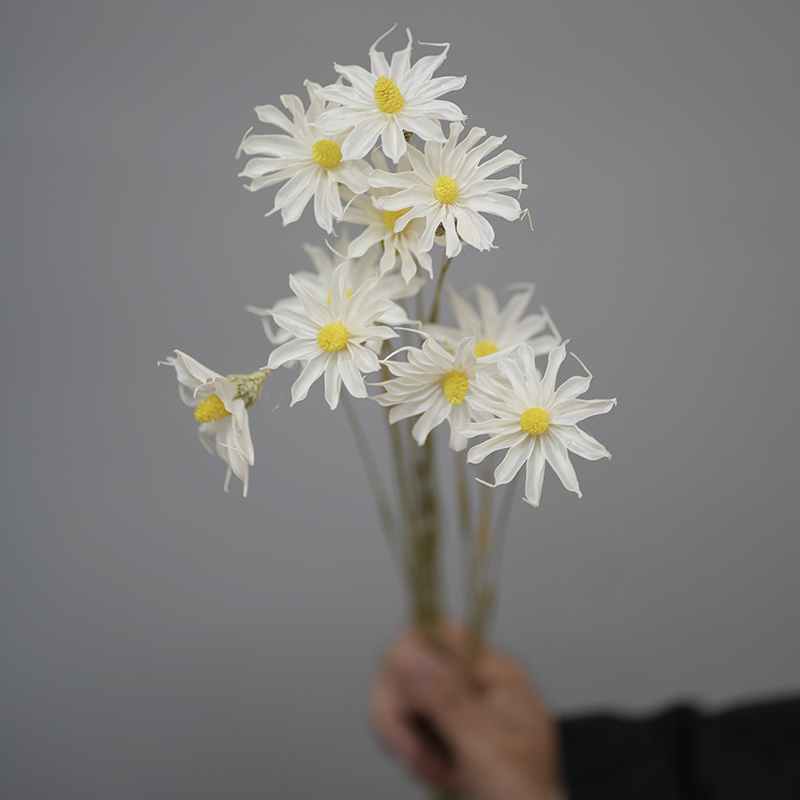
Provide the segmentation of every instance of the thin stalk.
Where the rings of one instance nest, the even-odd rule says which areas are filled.
[[[460,533],[461,574],[462,586],[466,592],[466,599],[469,595],[467,588],[470,571],[470,562],[469,555],[472,551],[472,519],[467,464],[463,453],[454,453],[457,479],[456,488],[458,502]]]
[[[509,483],[505,491],[495,523],[495,540],[492,550],[492,561],[491,568],[493,575],[493,580],[496,581],[498,570],[512,505],[519,477],[519,472]]]
[[[431,324],[436,322],[438,318],[441,294],[444,278],[452,259],[444,256],[436,288],[433,302],[428,322]]]
[[[491,488],[482,485],[480,511],[476,533],[473,545],[473,555],[469,589],[468,614],[468,630],[469,636],[468,665],[469,673],[473,672],[483,646],[487,622],[490,617],[493,603],[493,592],[491,583],[486,581],[488,564],[492,543],[492,504]]]
[[[380,474],[380,470],[369,446],[368,439],[359,421],[348,395],[342,392],[342,401],[367,477],[379,514],[381,521],[393,558],[397,561],[398,532],[393,513],[391,501]]]
[[[424,636],[436,644],[441,613],[439,570],[440,518],[435,473],[433,432],[419,450],[415,470],[418,505],[416,509],[413,546],[417,580],[414,589],[414,620]]]

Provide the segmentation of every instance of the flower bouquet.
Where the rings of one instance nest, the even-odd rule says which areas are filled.
[[[295,94],[279,97],[285,112],[273,104],[255,107],[266,132],[248,130],[237,151],[249,157],[241,173],[251,192],[278,186],[269,215],[280,212],[284,226],[298,220],[310,203],[318,226],[331,236],[337,222],[357,229],[352,240],[345,231],[324,246],[304,246],[314,269],[288,275],[291,294],[264,308],[247,307],[260,318],[272,349],[263,368],[249,374],[219,375],[181,351],[161,362],[175,368],[183,402],[194,409],[202,443],[227,464],[226,491],[234,474],[247,490],[254,454],[247,417],[272,369],[299,369],[291,391],[291,406],[301,402],[321,378],[326,402],[334,410],[341,402],[353,430],[388,542],[406,586],[411,620],[435,643],[443,610],[439,560],[443,531],[434,429],[447,421],[454,460],[457,514],[465,575],[466,617],[474,657],[478,655],[495,600],[499,553],[518,474],[525,468],[523,500],[538,507],[547,462],[567,489],[581,495],[569,453],[594,461],[611,454],[577,424],[611,409],[616,400],[582,400],[592,376],[587,372],[556,382],[567,346],[547,311],[528,312],[534,289],[531,283],[514,284],[504,305],[488,286],[473,287],[474,300],[444,282],[454,258],[467,246],[483,252],[493,247],[495,233],[489,218],[521,219],[522,155],[501,147],[505,139],[476,126],[465,131],[462,109],[442,96],[460,90],[467,78],[434,76],[447,57],[449,44],[427,45],[436,51],[411,63],[412,38],[388,59],[377,47],[390,30],[369,48],[369,67],[334,65],[340,78],[326,87],[306,80],[307,104]],[[385,483],[351,396],[385,408],[394,480]],[[453,316],[449,326],[439,320],[445,290]],[[495,488],[509,485],[500,503],[493,502]],[[441,248],[441,263],[435,268],[431,252]]]

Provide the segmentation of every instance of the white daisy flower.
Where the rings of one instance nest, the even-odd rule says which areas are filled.
[[[395,231],[401,230],[413,219],[424,218],[426,226],[418,245],[425,253],[432,248],[439,225],[444,227],[447,257],[453,257],[461,251],[461,240],[480,250],[491,249],[494,239],[494,230],[482,214],[494,214],[509,220],[518,219],[522,213],[519,203],[515,198],[505,196],[502,192],[519,191],[527,187],[516,176],[490,180],[489,176],[505,168],[519,165],[524,157],[509,149],[480,164],[481,159],[501,145],[506,138],[493,136],[477,144],[487,134],[483,128],[472,128],[461,143],[457,143],[464,126],[459,122],[450,124],[450,134],[446,143],[426,142],[423,153],[412,147],[407,148],[411,171],[393,173],[377,170],[372,173],[369,180],[372,187],[398,189],[393,194],[379,198],[376,202],[380,208],[389,211],[408,209],[395,223]]]
[[[533,313],[523,316],[536,289],[532,283],[517,283],[506,287],[510,290],[517,290],[500,310],[496,295],[485,286],[477,285],[473,288],[477,299],[477,309],[452,287],[448,285],[451,307],[457,322],[457,327],[426,323],[423,327],[448,349],[453,350],[463,338],[475,336],[475,356],[483,357],[524,342],[532,347],[536,356],[545,355],[562,341],[545,308],[540,314]],[[550,332],[544,333],[549,326]]]
[[[322,247],[304,244],[303,248],[317,271],[300,271],[295,274],[304,284],[315,298],[325,303],[330,303],[335,266],[345,261],[349,264],[346,273],[346,295],[351,296],[365,280],[380,276],[377,260],[377,251],[371,251],[362,257],[349,259]],[[419,277],[408,283],[398,275],[382,276],[374,288],[375,295],[393,301],[390,307],[376,321],[380,324],[392,326],[413,324],[403,307],[394,301],[413,296],[422,288],[423,280]],[[289,341],[294,335],[282,328],[273,329],[269,321],[273,313],[288,309],[303,313],[303,303],[297,295],[279,299],[270,309],[247,305],[246,310],[261,317],[265,333],[270,342],[277,345]],[[344,234],[339,241],[343,249],[347,250],[348,238]]]
[[[377,278],[366,279],[349,298],[346,291],[348,263],[337,266],[334,273],[329,304],[315,297],[302,280],[290,274],[290,286],[302,303],[302,312],[287,308],[272,311],[272,316],[277,325],[291,333],[294,338],[274,350],[270,355],[267,368],[272,369],[297,360],[305,362],[302,372],[292,387],[292,406],[306,397],[311,386],[324,372],[325,378],[325,398],[332,410],[338,405],[342,382],[351,395],[365,398],[367,394],[362,373],[376,372],[380,367],[377,354],[366,345],[398,336],[391,328],[374,324],[376,320],[390,308],[392,302],[376,292]]]
[[[391,355],[406,352],[408,361],[398,362],[391,357],[383,362],[395,377],[380,384],[386,393],[373,397],[377,402],[389,408],[389,420],[391,424],[417,414],[421,415],[412,428],[412,435],[420,446],[424,443],[430,431],[446,419],[450,427],[449,447],[457,452],[466,449],[467,439],[460,431],[476,414],[471,401],[475,395],[475,378],[478,373],[494,371],[493,365],[485,360],[479,362],[474,353],[475,339],[463,339],[453,353],[446,352],[433,338],[427,338],[420,348],[405,346]],[[478,412],[479,417],[486,416]]]
[[[396,220],[408,210],[391,211],[383,210],[376,205],[375,200],[391,191],[384,189],[371,189],[369,194],[355,196],[345,209],[342,220],[368,226],[361,234],[351,242],[348,248],[348,255],[355,257],[362,256],[372,248],[382,245],[380,264],[381,273],[387,273],[400,261],[400,273],[406,282],[410,282],[417,272],[417,264],[424,269],[433,277],[432,260],[430,255],[420,249],[419,241],[425,227],[424,221],[420,219],[412,220],[399,231],[394,230]],[[381,152],[377,151],[372,154],[373,166],[388,172],[389,167],[385,158]],[[400,169],[404,168],[405,159],[401,159]]]
[[[158,363],[175,367],[181,399],[186,405],[195,409],[194,416],[200,424],[198,430],[200,440],[210,453],[216,453],[228,466],[223,490],[228,491],[232,473],[243,482],[243,495],[247,496],[249,473],[249,468],[254,462],[254,451],[250,434],[247,408],[258,400],[266,373],[261,371],[246,375],[231,375],[224,377],[212,371],[181,351],[175,350],[176,355]]]
[[[555,389],[557,372],[565,357],[567,341],[550,351],[545,374],[541,379],[535,367],[533,349],[523,344],[518,348],[519,362],[511,358],[499,359],[497,366],[504,383],[494,377],[478,374],[477,379],[478,394],[473,401],[474,407],[492,414],[495,419],[465,424],[463,432],[468,438],[488,433],[488,440],[470,448],[467,458],[468,463],[480,463],[487,455],[506,448],[507,453],[494,472],[495,486],[510,482],[523,465],[527,464],[524,500],[536,507],[540,501],[546,461],[552,466],[565,488],[581,496],[577,477],[567,453],[571,452],[590,460],[611,456],[605,447],[578,427],[577,423],[591,416],[606,413],[616,404],[616,400],[582,400],[577,397],[589,388],[591,375],[570,377]]]
[[[368,189],[367,177],[372,168],[364,161],[344,158],[340,148],[345,136],[323,134],[316,122],[328,105],[317,93],[319,85],[305,81],[310,103],[308,110],[304,110],[302,102],[296,95],[281,95],[281,102],[292,115],[291,120],[273,105],[258,106],[255,110],[260,121],[283,129],[287,134],[246,134],[237,150],[237,158],[242,153],[259,156],[248,161],[240,176],[252,179],[246,188],[253,192],[272,185],[285,182],[276,194],[274,205],[267,217],[280,209],[284,226],[297,220],[313,196],[316,223],[330,234],[333,228],[333,220],[341,218],[342,208],[339,186],[340,182],[358,195]]]
[[[432,77],[436,69],[445,61],[450,44],[436,45],[444,48],[439,55],[422,57],[412,67],[410,63],[412,40],[411,33],[407,28],[408,44],[404,49],[394,53],[390,64],[383,53],[376,50],[380,41],[393,30],[395,25],[369,48],[370,72],[359,66],[334,65],[337,72],[350,82],[350,87],[338,83],[319,89],[319,96],[342,106],[325,111],[317,122],[328,135],[347,134],[341,147],[344,159],[365,158],[380,136],[383,152],[396,164],[408,148],[403,131],[415,132],[423,140],[445,141],[439,120],[462,120],[467,118],[454,103],[437,99],[442,95],[463,87],[467,77]]]

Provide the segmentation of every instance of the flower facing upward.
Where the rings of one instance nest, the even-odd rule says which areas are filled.
[[[175,367],[181,399],[188,406],[195,408],[194,417],[200,423],[198,431],[201,442],[211,454],[215,452],[228,466],[224,487],[228,491],[231,475],[235,474],[243,483],[243,495],[247,496],[249,473],[249,468],[254,462],[254,451],[250,435],[247,407],[258,401],[266,372],[260,371],[247,375],[231,375],[224,377],[212,371],[181,351],[175,350],[175,354],[159,364]]]
[[[473,401],[474,406],[493,415],[494,419],[467,424],[462,431],[468,438],[488,433],[488,440],[469,448],[467,459],[468,463],[478,463],[491,453],[506,449],[507,453],[494,472],[495,486],[511,482],[523,464],[527,464],[524,499],[533,506],[539,506],[546,461],[550,464],[565,487],[581,496],[577,478],[567,453],[571,452],[590,460],[610,456],[610,452],[592,437],[577,427],[577,423],[589,417],[607,412],[616,404],[616,400],[582,400],[577,397],[589,388],[591,375],[570,377],[555,389],[557,372],[565,357],[567,341],[551,350],[544,376],[540,378],[535,366],[533,349],[523,344],[518,348],[519,360],[508,358],[498,360],[499,377],[504,381],[485,375],[477,375],[478,394]]]
[[[357,159],[366,156],[379,137],[385,155],[397,164],[407,147],[404,131],[415,133],[423,140],[445,141],[439,120],[461,120],[466,118],[455,103],[438,99],[441,95],[462,88],[466,77],[433,77],[433,73],[445,60],[450,44],[440,45],[444,48],[439,55],[422,57],[411,67],[411,33],[407,29],[408,43],[404,49],[394,53],[390,64],[376,46],[394,27],[369,47],[370,71],[358,66],[343,66],[335,64],[336,71],[351,83],[349,87],[338,83],[319,89],[319,96],[342,106],[327,110],[319,117],[318,124],[330,136],[348,132],[341,147],[344,159]]]
[[[370,175],[370,185],[376,188],[393,188],[398,190],[375,201],[380,208],[389,211],[406,210],[395,222],[395,231],[402,230],[412,219],[421,218],[425,219],[425,230],[418,243],[424,253],[432,248],[436,232],[440,225],[444,227],[447,258],[460,253],[462,240],[479,250],[491,249],[494,239],[494,230],[482,214],[494,214],[509,220],[518,219],[522,213],[519,203],[515,198],[505,196],[502,192],[519,191],[527,187],[516,176],[489,180],[491,175],[505,168],[519,165],[524,157],[509,149],[480,164],[481,159],[499,147],[506,138],[493,136],[478,144],[487,132],[481,128],[472,128],[462,142],[457,143],[464,126],[459,121],[450,124],[450,134],[445,144],[427,141],[423,153],[412,147],[407,148],[411,171],[393,173],[377,170]]]
[[[472,402],[475,392],[475,379],[478,372],[494,371],[494,367],[487,361],[479,362],[474,353],[475,338],[462,340],[454,353],[447,352],[430,337],[418,348],[408,346],[396,352],[407,352],[407,362],[389,359],[384,362],[387,368],[395,377],[380,384],[384,389],[384,393],[373,398],[382,405],[389,407],[389,422],[393,423],[417,414],[421,415],[413,426],[412,434],[419,445],[423,444],[431,430],[447,419],[450,427],[449,447],[455,451],[466,449],[467,440],[461,432],[464,426],[475,415]]]
[[[459,326],[453,327],[437,324],[427,324],[423,328],[452,351],[464,337],[476,336],[475,356],[483,357],[524,342],[532,347],[535,355],[545,355],[562,341],[547,312],[523,315],[534,293],[534,285],[530,283],[518,283],[506,288],[517,290],[500,310],[496,295],[485,286],[477,285],[474,289],[477,301],[477,309],[452,287],[448,286],[451,308]],[[549,326],[552,332],[544,333]]]
[[[302,311],[285,307],[271,311],[274,321],[294,337],[274,350],[270,355],[267,368],[272,369],[297,360],[305,362],[300,375],[292,387],[292,406],[306,397],[311,386],[321,375],[325,375],[325,398],[332,410],[338,405],[342,382],[352,396],[367,397],[362,373],[369,373],[379,370],[378,356],[366,345],[392,338],[397,335],[391,328],[374,324],[392,305],[392,301],[380,296],[375,288],[379,278],[367,278],[348,298],[346,289],[348,263],[337,266],[334,273],[329,304],[317,299],[300,278],[290,274],[290,286],[302,303]]]
[[[246,134],[240,145],[237,157],[242,153],[259,156],[248,161],[240,176],[252,179],[247,188],[252,191],[286,181],[276,194],[274,206],[267,216],[280,210],[284,226],[297,220],[313,196],[316,223],[330,234],[334,219],[341,218],[342,210],[339,183],[343,184],[356,193],[363,193],[368,187],[366,178],[371,168],[365,161],[353,161],[343,156],[340,147],[344,139],[344,135],[333,135],[331,139],[318,128],[317,120],[327,105],[317,93],[319,86],[309,81],[305,81],[310,103],[308,110],[304,111],[302,101],[296,95],[281,95],[281,102],[291,112],[292,121],[273,105],[258,106],[256,110],[259,120],[284,130],[287,134]]]

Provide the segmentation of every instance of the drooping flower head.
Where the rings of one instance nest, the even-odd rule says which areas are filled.
[[[370,185],[376,188],[392,188],[398,190],[375,201],[381,209],[394,212],[406,210],[395,222],[395,231],[402,230],[412,219],[421,218],[425,220],[425,229],[419,241],[419,248],[424,252],[431,250],[439,225],[444,229],[447,257],[453,257],[461,251],[462,240],[479,250],[491,249],[494,239],[494,230],[482,214],[494,214],[509,220],[517,220],[522,214],[519,201],[502,193],[527,188],[517,176],[490,180],[491,175],[505,168],[519,165],[524,157],[510,150],[506,150],[481,164],[482,159],[502,144],[506,138],[493,136],[478,144],[487,132],[481,128],[472,128],[461,143],[457,141],[464,127],[459,121],[450,124],[450,134],[445,144],[429,141],[422,152],[412,147],[407,148],[411,171],[393,173],[377,170],[370,175]]]
[[[181,351],[175,350],[175,354],[158,363],[174,367],[179,384],[179,393],[184,404],[195,409],[194,416],[199,423],[198,434],[201,441],[210,453],[216,453],[228,466],[223,490],[228,491],[232,473],[243,482],[243,495],[247,495],[250,466],[254,464],[254,451],[250,434],[247,408],[258,401],[266,372],[258,371],[249,375],[231,375],[224,377],[206,367]]]
[[[406,151],[405,131],[416,134],[423,140],[444,141],[440,120],[462,120],[467,118],[454,103],[438,99],[442,95],[461,88],[466,81],[465,77],[433,77],[433,73],[445,60],[450,44],[442,44],[443,50],[437,55],[424,57],[411,65],[412,34],[407,29],[408,43],[404,49],[394,53],[389,64],[384,53],[377,50],[379,42],[393,30],[395,25],[369,48],[370,71],[356,65],[346,66],[335,64],[335,68],[351,85],[334,84],[319,89],[320,96],[341,106],[327,110],[318,119],[319,125],[329,136],[347,132],[341,148],[344,159],[357,159],[365,157],[380,137],[382,150],[396,164]]]
[[[479,393],[473,401],[474,406],[493,415],[491,420],[468,423],[462,430],[466,437],[489,435],[487,440],[470,448],[467,457],[468,463],[479,463],[490,454],[500,450],[508,451],[494,472],[495,486],[511,481],[523,465],[527,464],[524,499],[533,506],[539,506],[546,462],[550,464],[565,487],[581,496],[577,476],[569,458],[569,451],[590,460],[611,456],[605,447],[578,427],[577,423],[589,417],[608,412],[616,403],[616,399],[598,400],[583,400],[578,397],[589,388],[591,375],[570,377],[556,389],[557,372],[565,357],[567,341],[550,351],[546,372],[541,378],[536,368],[533,349],[523,344],[518,349],[518,359],[508,358],[498,359],[497,366],[500,374],[496,377],[479,374],[476,380]]]
[[[292,406],[306,397],[311,386],[321,375],[325,375],[325,398],[332,410],[338,405],[342,382],[350,394],[357,397],[367,397],[363,374],[379,370],[378,356],[366,345],[396,337],[396,333],[391,328],[374,324],[392,305],[392,301],[380,295],[376,288],[378,277],[366,279],[348,298],[347,287],[347,270],[349,265],[346,261],[335,269],[329,304],[316,298],[300,278],[290,274],[290,286],[302,303],[302,311],[285,307],[271,312],[277,325],[289,332],[294,338],[272,351],[266,368],[272,369],[297,360],[304,362],[304,367],[292,387]]]
[[[286,134],[245,134],[237,152],[237,157],[242,153],[259,156],[248,161],[240,175],[251,179],[246,188],[253,192],[278,183],[285,183],[276,194],[273,208],[267,217],[280,209],[284,225],[298,220],[310,199],[314,197],[314,214],[318,225],[328,232],[332,232],[333,220],[341,218],[342,208],[339,185],[343,184],[356,193],[363,193],[368,187],[366,178],[371,169],[367,162],[344,157],[340,148],[345,135],[324,135],[318,125],[318,119],[328,104],[318,95],[318,84],[305,81],[310,103],[308,110],[304,110],[302,102],[296,95],[281,95],[281,102],[292,114],[291,120],[273,105],[258,106],[255,110],[260,121],[281,128]]]
[[[378,207],[375,200],[391,191],[386,189],[371,188],[369,194],[354,196],[345,209],[342,220],[367,226],[365,230],[348,245],[348,256],[362,256],[370,250],[380,251],[380,267],[382,275],[399,265],[401,275],[406,282],[411,282],[420,266],[433,278],[432,259],[428,252],[423,252],[420,247],[420,237],[426,227],[422,219],[412,220],[400,230],[395,231],[395,221],[408,210],[388,211]],[[383,153],[376,151],[371,156],[374,167],[384,171],[390,171]],[[407,159],[400,160],[399,170],[408,170]]]

